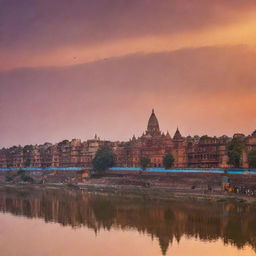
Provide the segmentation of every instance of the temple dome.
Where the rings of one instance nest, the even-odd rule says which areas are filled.
[[[160,131],[159,124],[156,116],[154,112],[154,109],[153,109],[150,117],[148,123],[147,129],[147,133],[151,134],[152,135],[157,134],[161,134]]]

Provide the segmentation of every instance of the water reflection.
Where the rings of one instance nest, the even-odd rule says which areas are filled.
[[[159,202],[141,199],[124,198],[116,196],[91,194],[84,192],[70,190],[52,189],[11,189],[9,188],[0,190],[0,210],[3,212],[9,212],[15,215],[21,215],[30,218],[41,218],[48,222],[55,222],[77,228],[84,226],[94,230],[96,235],[102,229],[119,229],[123,230],[134,229],[158,239],[163,255],[165,254],[169,246],[173,243],[174,239],[179,242],[182,236],[192,237],[207,241],[215,241],[220,238],[226,244],[230,244],[240,249],[249,244],[255,251],[256,245],[256,214],[255,207],[243,204],[184,201]]]

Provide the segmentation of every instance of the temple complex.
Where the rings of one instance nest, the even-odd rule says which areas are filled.
[[[151,167],[162,167],[162,159],[168,152],[172,154],[175,160],[175,167],[186,167],[187,161],[186,150],[187,144],[185,139],[181,135],[178,129],[172,139],[168,131],[166,134],[160,131],[159,124],[156,116],[153,109],[148,122],[146,131],[137,139],[134,135],[130,141],[124,144],[119,146],[118,151],[116,154],[116,166],[127,166],[136,167],[140,165],[140,160],[142,157],[146,157],[150,159],[150,163]]]
[[[0,168],[17,168],[32,167],[36,168],[41,167],[91,167],[93,159],[98,149],[105,147],[110,147],[115,155],[115,166],[120,167],[139,167],[141,158],[146,157],[150,159],[150,167],[155,168],[159,168],[163,167],[163,157],[169,152],[174,158],[174,168],[226,168],[231,167],[228,163],[228,156],[227,147],[228,143],[232,138],[225,136],[220,137],[198,136],[190,137],[192,136],[183,137],[178,128],[172,138],[168,131],[165,133],[160,130],[159,122],[153,109],[146,128],[146,129],[138,139],[134,135],[128,142],[113,142],[100,139],[97,135],[92,139],[83,142],[79,139],[65,140],[56,144],[46,143],[42,145],[27,145],[23,147],[19,146],[14,146],[10,148],[4,148],[0,150]],[[245,146],[242,154],[241,167],[248,168],[247,153],[254,148],[256,148],[256,131],[249,136],[241,134],[236,134],[232,137],[237,138],[243,141]]]

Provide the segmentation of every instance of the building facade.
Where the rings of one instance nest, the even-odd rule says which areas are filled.
[[[0,168],[15,168],[32,167],[36,168],[41,167],[91,167],[93,159],[98,149],[106,146],[111,148],[115,156],[115,166],[122,167],[139,167],[141,158],[146,157],[150,159],[150,167],[158,168],[163,166],[163,157],[168,153],[172,154],[174,158],[174,168],[229,168],[227,147],[228,143],[232,138],[226,136],[218,137],[213,137],[205,136],[183,137],[178,128],[172,138],[168,131],[164,133],[160,131],[159,123],[154,111],[152,110],[146,130],[138,139],[134,135],[128,142],[113,142],[100,139],[97,135],[92,139],[82,142],[78,139],[74,139],[70,141],[66,140],[56,144],[46,143],[42,145],[13,146],[7,149],[4,148],[0,150]],[[248,168],[247,153],[256,147],[256,131],[249,136],[241,134],[235,134],[234,137],[239,137],[244,143],[244,148],[241,161],[241,167]]]
[[[135,167],[140,165],[139,162],[142,157],[146,157],[150,159],[150,167],[163,167],[162,159],[168,153],[172,154],[174,158],[174,167],[179,168],[199,168],[228,167],[227,145],[229,138],[224,136],[220,138],[211,138],[207,136],[202,136],[201,138],[183,137],[178,128],[172,138],[168,131],[166,134],[160,131],[160,130],[158,121],[153,109],[146,130],[142,135],[142,136],[136,139],[135,136],[127,143],[118,148],[118,153],[116,150],[116,166],[122,166]]]

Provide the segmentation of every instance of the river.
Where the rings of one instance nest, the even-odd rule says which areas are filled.
[[[2,187],[0,191],[0,248],[1,256],[58,256],[79,255],[130,256],[143,255],[152,256],[163,255],[188,256],[199,256],[203,255],[212,256],[245,256],[256,255],[256,208],[252,205],[228,202],[213,202],[178,199],[168,201],[154,200],[138,197],[123,197],[111,194],[91,193],[65,189],[23,188],[10,188]]]

